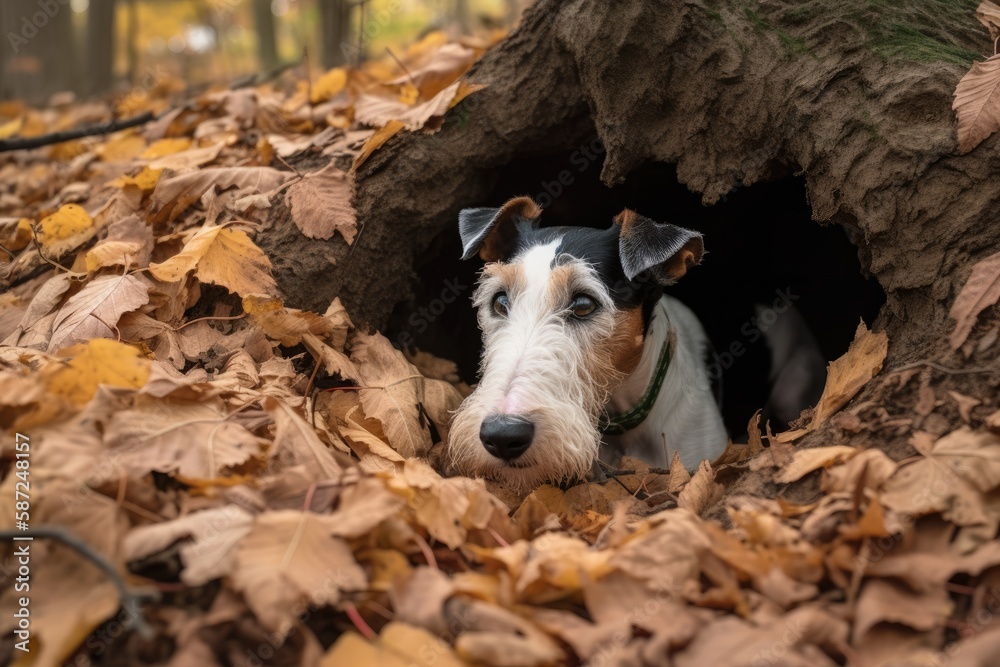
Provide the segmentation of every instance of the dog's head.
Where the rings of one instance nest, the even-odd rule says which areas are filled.
[[[656,223],[625,209],[606,230],[575,227],[539,228],[541,209],[527,196],[508,201],[503,207],[462,210],[459,223],[465,260],[477,255],[486,262],[474,298],[484,342],[480,384],[458,410],[450,433],[449,450],[452,463],[459,472],[501,480],[519,488],[586,475],[592,466],[600,445],[599,422],[611,392],[636,368],[641,355],[648,321],[664,286],[674,282],[701,259],[703,251],[702,235],[675,226]]]

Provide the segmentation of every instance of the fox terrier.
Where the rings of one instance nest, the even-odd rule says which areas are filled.
[[[477,255],[486,262],[473,298],[484,342],[479,385],[457,410],[450,433],[449,451],[452,464],[461,473],[494,479],[521,488],[584,477],[600,461],[614,465],[622,455],[634,456],[654,466],[667,467],[676,451],[685,467],[693,470],[702,459],[714,459],[727,447],[727,436],[704,362],[709,340],[693,312],[662,292],[701,260],[704,245],[700,234],[668,224],[660,224],[625,209],[606,230],[577,227],[540,228],[541,209],[532,199],[520,196],[500,208],[463,209],[459,222],[464,260]]]

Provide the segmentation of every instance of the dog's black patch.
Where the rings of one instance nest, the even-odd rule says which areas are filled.
[[[559,258],[567,256],[584,261],[593,266],[617,308],[626,309],[641,307],[645,327],[648,328],[654,307],[663,294],[663,288],[653,280],[641,275],[630,281],[624,273],[619,252],[620,227],[616,224],[604,230],[569,226],[541,228],[533,228],[529,225],[519,225],[517,255],[539,245],[545,245],[561,237],[553,262],[553,266],[567,260]]]

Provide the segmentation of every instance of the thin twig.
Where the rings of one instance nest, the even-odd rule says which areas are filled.
[[[891,374],[901,372],[915,368],[925,366],[944,373],[951,374],[999,373],[1000,369],[987,368],[983,367],[965,368],[954,368],[945,366],[929,360],[920,360],[896,368],[887,372]]]
[[[12,260],[16,258],[15,254],[11,251],[1,244],[0,245],[0,251],[2,251],[9,255]]]
[[[211,320],[216,321],[232,321],[242,319],[246,317],[248,313],[244,313],[234,316],[222,316],[216,317],[212,316],[208,316],[192,320],[177,327],[173,328],[173,331],[179,331],[189,326],[202,321],[207,321]]]
[[[403,71],[410,83],[415,88],[417,87],[414,80],[412,76],[406,67],[403,63],[394,53],[389,47],[385,47],[387,52],[397,64],[402,71]]]
[[[121,606],[130,616],[134,613],[135,630],[145,639],[151,639],[155,634],[142,615],[142,603],[158,599],[158,592],[145,589],[132,589],[128,587],[114,566],[82,540],[61,527],[55,526],[42,526],[26,531],[9,530],[0,532],[0,540],[13,541],[19,538],[46,538],[56,540],[90,560],[104,573],[116,588],[120,597]]]
[[[69,274],[80,275],[63,266],[54,260],[46,257],[38,240],[34,227],[32,227],[32,240],[37,252],[39,256],[44,262]]]
[[[146,112],[137,116],[121,120],[109,121],[95,125],[69,130],[56,132],[35,137],[26,137],[14,138],[0,141],[0,152],[32,149],[82,138],[108,134],[142,125],[158,118],[151,112]]]

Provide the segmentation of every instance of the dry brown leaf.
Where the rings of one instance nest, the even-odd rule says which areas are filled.
[[[956,113],[958,124],[958,149],[960,154],[968,153],[1000,127],[1000,56],[994,55],[983,61],[974,62],[970,70],[959,82],[955,90],[952,108]]]
[[[277,292],[277,286],[271,274],[271,262],[243,231],[220,227],[206,227],[199,230],[178,254],[161,263],[152,263],[149,268],[150,273],[159,280],[170,282],[181,281],[192,269],[201,282],[217,284],[237,294],[273,294]]]
[[[86,255],[87,272],[93,273],[102,268],[122,265],[128,269],[145,267],[149,262],[154,244],[152,228],[137,216],[133,215],[110,225],[106,239],[96,244]]]
[[[176,473],[186,478],[209,479],[217,477],[228,468],[240,465],[261,453],[261,441],[237,423],[227,420],[227,414],[211,402],[190,402],[139,396],[129,409],[115,413],[106,427],[105,439],[115,457],[131,475],[140,478],[152,470],[168,473]]]
[[[213,508],[161,523],[137,527],[129,532],[123,543],[124,560],[128,562],[145,558],[161,551],[183,537],[191,540],[180,544],[179,551],[184,568],[180,576],[182,581],[190,586],[202,586],[211,581],[231,574],[235,565],[235,548],[242,538],[250,532],[253,522],[253,515],[238,506],[230,504],[222,507]]]
[[[881,369],[888,350],[888,338],[885,332],[876,333],[869,331],[862,320],[855,333],[855,337],[846,353],[828,365],[827,378],[823,393],[815,409],[813,419],[806,428],[785,432],[778,435],[777,440],[783,443],[791,442],[818,428],[853,398]]]
[[[996,303],[1000,297],[1000,252],[982,260],[974,265],[969,278],[956,298],[948,315],[956,321],[956,327],[949,336],[949,341],[953,350],[959,349],[968,338],[981,312]],[[997,77],[1000,84],[1000,60],[997,60]]]
[[[962,394],[960,392],[949,390],[947,394],[955,401],[961,418],[968,424],[971,422],[971,410],[982,404],[982,400]]]
[[[788,483],[796,481],[813,471],[843,463],[858,454],[860,450],[853,447],[843,445],[795,450],[791,463],[777,472],[774,477],[775,481],[779,483]]]
[[[360,392],[362,405],[366,415],[381,422],[390,444],[401,454],[408,457],[424,454],[432,447],[431,433],[423,415],[429,415],[440,433],[447,433],[448,412],[457,408],[461,401],[461,395],[449,384],[424,378],[384,336],[357,333],[353,341],[351,358],[357,367],[359,384],[364,387]]]
[[[976,11],[976,18],[985,26],[989,29],[991,38],[995,40],[1000,38],[1000,7],[989,0],[985,0],[978,7]]]
[[[935,441],[930,434],[921,432],[914,435],[912,444],[923,455],[921,459],[902,467],[884,484],[881,500],[884,505],[898,512],[917,516],[939,511],[947,519],[958,525],[995,524],[998,516],[985,505],[983,495],[1000,486],[1000,436],[987,432],[979,432],[963,427]]]
[[[268,458],[286,468],[295,465],[304,465],[319,479],[339,479],[342,469],[335,459],[332,451],[323,444],[312,427],[289,406],[285,402],[269,397],[262,404],[271,416],[277,427],[273,445],[268,452]]]
[[[117,338],[116,325],[123,314],[137,309],[149,301],[148,285],[135,276],[127,274],[122,276],[103,276],[94,279],[78,293],[70,298],[57,313],[53,323],[52,335],[47,349],[51,353],[76,343],[99,338]]]
[[[355,561],[351,549],[343,540],[332,536],[322,517],[310,512],[281,510],[267,512],[257,517],[250,532],[240,541],[236,555],[236,563],[231,575],[235,589],[243,593],[249,607],[265,627],[284,636],[290,631],[304,600],[317,606],[334,605],[340,600],[342,592],[363,590],[368,582],[365,572]]]
[[[158,220],[173,219],[182,213],[193,203],[210,191],[234,188],[245,194],[267,193],[273,191],[293,177],[293,174],[268,167],[222,167],[224,168],[205,169],[161,179],[150,197],[152,215]]]
[[[268,338],[275,340],[285,346],[292,346],[300,344],[304,334],[311,333],[318,336],[322,336],[332,331],[335,325],[327,319],[311,312],[285,308],[279,298],[255,295],[248,295],[243,298],[243,308],[253,321],[261,327]]]
[[[670,464],[668,482],[667,488],[670,493],[677,494],[691,481],[691,475],[683,465],[680,459],[679,452],[675,451],[673,458]]]
[[[354,174],[343,172],[332,162],[324,168],[308,175],[288,189],[287,198],[290,204],[293,222],[307,238],[328,240],[338,231],[349,245],[353,242],[356,232],[356,216],[352,201],[354,193]]]
[[[687,485],[679,493],[677,503],[678,507],[688,510],[697,515],[702,513],[721,498],[723,491],[722,486],[716,483],[711,465],[708,461],[702,461],[699,465],[698,469]]]
[[[71,283],[68,275],[60,274],[47,280],[31,300],[20,321],[15,329],[0,345],[11,346],[27,346],[24,337],[25,332],[29,331],[54,310],[70,287]],[[51,322],[49,322],[48,330],[45,332],[44,341],[39,347],[47,347],[51,333]]]

